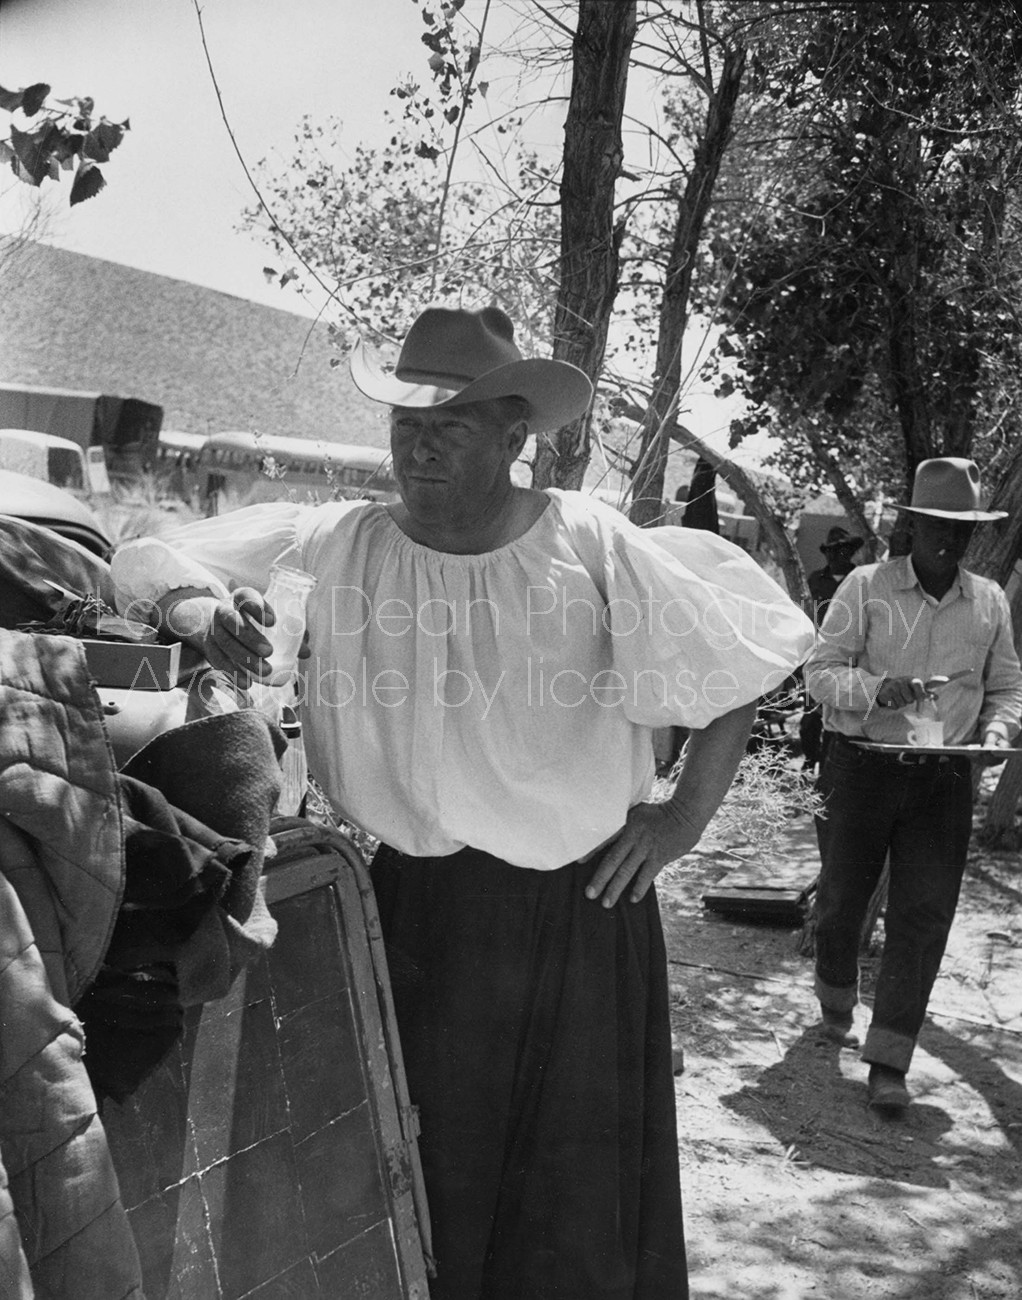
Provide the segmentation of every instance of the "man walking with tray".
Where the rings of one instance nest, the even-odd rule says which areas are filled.
[[[956,909],[972,825],[972,761],[1001,761],[986,750],[1006,750],[1018,730],[1022,683],[1007,601],[999,586],[960,567],[976,524],[1006,517],[980,508],[980,475],[973,461],[945,456],[919,464],[910,506],[913,528],[910,555],[854,569],[834,596],[805,671],[808,692],[823,705],[826,746],[820,781],[825,811],[818,824],[822,866],[817,897],[815,990],[820,1001],[825,1034],[845,1046],[857,1046],[852,1014],[858,998],[858,947],[865,913],[889,853],[890,877],[883,950],[871,1022],[861,1055],[870,1064],[868,1093],[871,1106],[898,1112],[910,1103],[905,1080]],[[922,704],[938,727],[925,732],[914,716]],[[947,750],[971,744],[980,746],[975,759]]]

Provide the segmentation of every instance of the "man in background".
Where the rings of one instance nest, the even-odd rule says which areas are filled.
[[[819,548],[825,559],[824,566],[812,572],[808,578],[808,584],[813,603],[813,617],[817,627],[822,624],[827,606],[843,580],[854,566],[854,556],[861,546],[863,539],[853,535],[840,525],[829,529],[825,542]]]

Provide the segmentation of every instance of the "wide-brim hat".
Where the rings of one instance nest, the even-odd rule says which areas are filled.
[[[594,388],[584,371],[564,361],[524,358],[514,341],[514,324],[500,308],[490,306],[479,311],[444,308],[427,308],[413,323],[405,339],[393,373],[385,372],[358,340],[350,356],[348,365],[355,387],[372,400],[398,407],[439,409],[510,396],[520,396],[530,404],[529,432],[553,431],[579,417],[590,404]]]
[[[916,470],[911,503],[901,508],[911,512],[942,518],[979,522],[993,521],[1007,517],[1007,512],[981,509],[981,482],[978,466],[970,459],[955,457],[941,457],[921,461]]]
[[[818,549],[825,554],[830,551],[846,551],[853,552],[861,547],[863,543],[863,538],[852,534],[840,526],[834,526],[828,532],[825,540]]]

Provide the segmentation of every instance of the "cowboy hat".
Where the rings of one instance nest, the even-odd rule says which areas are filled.
[[[844,550],[853,551],[858,549],[863,544],[863,539],[850,533],[844,528],[840,526],[835,526],[828,531],[825,542],[820,545],[819,549],[824,553],[835,550]]]
[[[977,464],[969,459],[953,457],[941,457],[921,461],[916,470],[911,503],[900,508],[916,513],[944,518],[978,522],[998,520],[1007,517],[1007,512],[980,510],[980,474]]]
[[[502,310],[493,306],[477,311],[434,307],[424,310],[409,329],[392,375],[385,372],[368,355],[360,339],[348,359],[351,376],[357,388],[368,398],[388,405],[412,408],[446,408],[508,396],[519,396],[530,403],[529,429],[531,433],[555,430],[583,414],[592,398],[592,384],[581,369],[563,361],[523,358],[514,340],[514,325]]]

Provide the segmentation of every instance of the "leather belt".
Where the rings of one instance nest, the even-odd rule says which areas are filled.
[[[859,755],[886,764],[912,767],[949,764],[959,757],[955,755],[917,754],[908,750],[889,753],[864,749],[842,733],[831,732],[826,735],[830,743],[838,742],[851,749]]]

